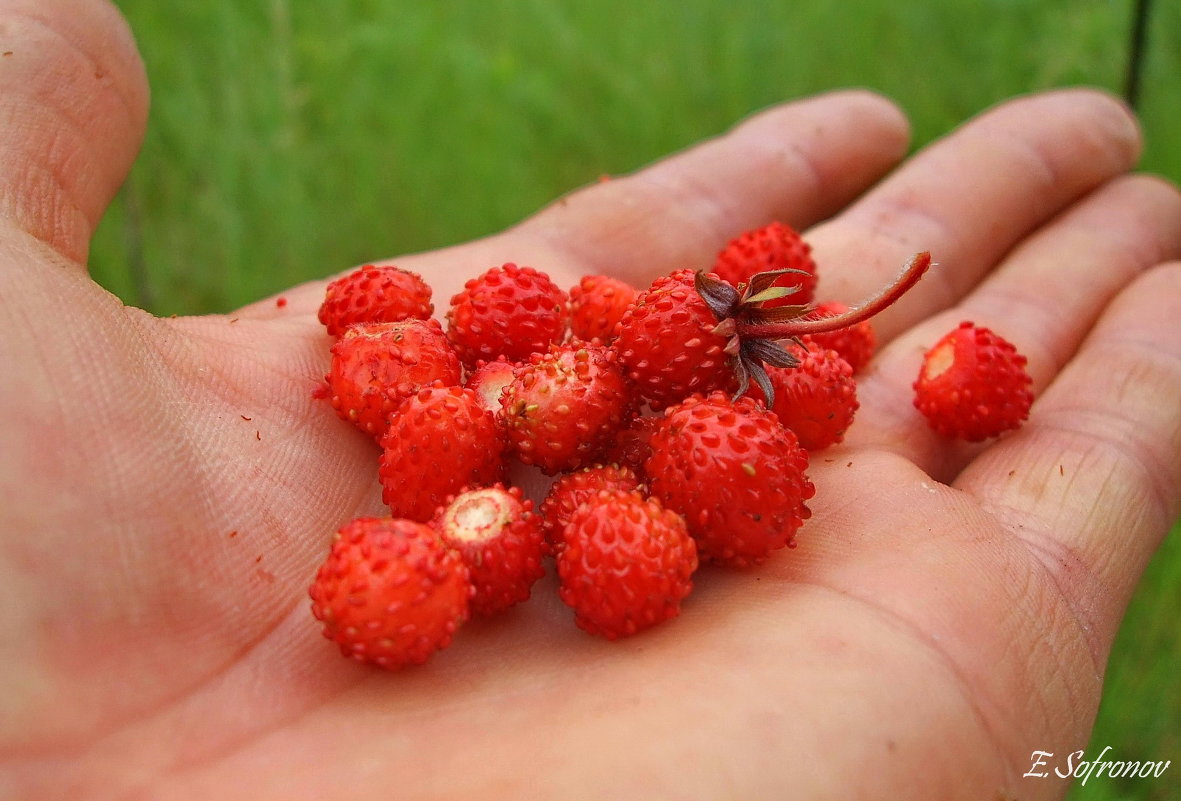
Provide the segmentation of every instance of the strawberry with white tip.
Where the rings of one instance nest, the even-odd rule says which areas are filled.
[[[520,489],[498,483],[490,487],[469,489],[454,496],[440,509],[431,523],[446,544],[457,552],[469,570],[474,591],[471,601],[472,613],[483,616],[494,616],[529,598],[533,584],[544,575],[542,560],[544,548],[540,517],[533,510],[533,502],[523,497]]]

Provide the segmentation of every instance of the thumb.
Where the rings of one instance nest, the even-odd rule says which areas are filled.
[[[147,117],[148,91],[144,69],[128,27],[114,6],[106,0],[0,0],[0,157],[0,218],[46,243],[70,259],[84,265],[94,229],[128,171],[141,143]]]

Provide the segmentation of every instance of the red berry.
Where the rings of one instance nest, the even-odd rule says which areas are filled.
[[[503,438],[492,413],[483,407],[474,392],[464,387],[435,384],[407,398],[394,412],[389,429],[380,442],[383,450],[379,460],[378,475],[383,488],[383,501],[391,507],[392,516],[427,522],[448,498],[465,487],[490,485],[504,479]]]
[[[849,363],[854,373],[858,373],[866,367],[872,358],[877,344],[876,334],[870,321],[864,320],[858,323],[831,331],[814,333],[806,336],[824,348],[836,351]],[[818,319],[837,316],[850,310],[847,305],[834,301],[819,304],[806,315],[804,319]]]
[[[602,461],[627,467],[638,476],[642,476],[644,464],[651,452],[650,440],[652,432],[659,421],[658,417],[636,415],[624,428],[618,431],[612,444],[604,453]]]
[[[554,347],[545,355],[537,354],[517,369],[515,377],[502,393],[500,421],[505,430],[510,449],[522,463],[538,466],[547,475],[576,468],[595,461],[630,415],[632,403],[631,391],[613,350],[596,343],[576,343]]]
[[[805,503],[815,492],[806,475],[808,456],[792,432],[780,424],[775,415],[749,396],[733,401],[721,392],[706,397],[694,396],[667,410],[652,436],[652,454],[644,466],[651,493],[667,507],[683,515],[704,559],[739,567],[764,561],[772,551],[790,545],[798,528],[811,514]]]
[[[419,275],[391,265],[387,266],[365,265],[359,269],[329,283],[326,290],[326,295],[318,314],[319,321],[326,326],[328,334],[339,337],[349,325],[364,322],[394,322],[409,318],[429,319],[433,312],[430,288]]]
[[[512,361],[520,361],[564,339],[568,321],[567,295],[546,274],[530,267],[509,263],[491,269],[466,283],[464,289],[452,298],[447,317],[447,333],[462,361],[469,366],[481,359],[491,360],[502,354]]]
[[[500,398],[503,390],[515,377],[516,365],[502,356],[492,361],[480,360],[465,382],[465,386],[475,391],[483,406],[496,414],[501,410]]]
[[[309,590],[313,615],[324,624],[323,635],[337,644],[345,656],[391,669],[424,662],[431,654],[449,645],[457,628],[468,619],[471,586],[467,569],[458,555],[446,547],[430,527],[406,520],[359,518],[337,531],[329,553]]]
[[[472,613],[484,616],[496,615],[529,598],[533,584],[544,575],[542,560],[544,548],[540,517],[533,512],[533,501],[523,498],[521,490],[497,484],[491,487],[465,491],[452,498],[438,513],[432,523],[446,544],[458,553],[468,568],[474,588],[471,604]]]
[[[596,465],[563,475],[552,484],[539,509],[542,519],[542,529],[549,552],[556,552],[561,540],[561,534],[574,512],[580,505],[604,490],[615,490],[632,491],[638,489],[640,483],[634,471],[627,467],[615,465]]]
[[[780,222],[773,222],[765,226],[745,232],[732,240],[718,255],[711,271],[734,286],[748,282],[756,273],[788,269],[802,271],[798,273],[787,273],[774,282],[775,286],[786,287],[799,286],[796,291],[781,298],[767,301],[763,304],[768,307],[805,304],[812,301],[817,281],[815,263],[811,255],[811,248],[793,228]]]
[[[660,410],[692,393],[702,394],[724,388],[742,395],[753,381],[768,397],[772,392],[763,365],[790,366],[791,358],[778,341],[842,328],[861,322],[893,304],[921,278],[931,264],[930,252],[914,255],[896,277],[860,305],[844,313],[822,318],[808,318],[809,307],[795,304],[767,308],[776,291],[774,284],[781,276],[774,272],[760,272],[737,288],[715,274],[695,273],[683,269],[656,280],[629,308],[620,323],[614,345],[639,392],[653,409]]]
[[[616,326],[637,295],[637,290],[629,284],[613,277],[602,275],[584,276],[578,285],[570,290],[571,331],[574,337],[585,340],[598,339],[603,342],[613,339]]]
[[[681,602],[692,590],[692,576],[698,565],[697,551],[681,517],[634,492],[604,490],[577,508],[563,532],[563,546],[557,558],[561,600],[574,610],[576,624],[585,631],[612,640],[637,633],[680,614]]]
[[[639,294],[620,322],[614,345],[627,372],[640,394],[656,410],[681,400],[694,392],[708,392],[718,388],[735,389],[737,384],[725,351],[728,338],[714,331],[720,322],[695,287],[693,270],[684,269],[656,279],[649,288]]]
[[[391,323],[363,323],[350,326],[332,347],[332,363],[325,385],[317,394],[328,398],[337,415],[379,439],[388,427],[388,417],[402,400],[423,386],[439,381],[445,384],[458,384],[461,379],[461,367],[438,322],[434,320],[409,319]]]
[[[1025,369],[1027,361],[1013,345],[987,328],[974,326],[971,322],[962,322],[960,326],[945,336],[925,355],[918,379],[914,382],[915,405],[939,434],[975,442],[982,441],[1018,427],[1027,418],[1033,399],[1030,389],[1031,379]]]
[[[801,446],[810,451],[819,450],[841,442],[859,407],[852,368],[836,351],[824,349],[814,342],[805,341],[803,345],[790,345],[787,350],[800,361],[796,367],[767,367],[767,373],[774,391],[774,403],[771,407],[781,422],[795,434]],[[760,393],[754,389],[752,396],[759,397]]]

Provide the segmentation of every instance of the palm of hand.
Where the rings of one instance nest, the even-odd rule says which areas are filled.
[[[20,788],[85,797],[331,797],[396,788],[408,797],[465,792],[518,798],[539,782],[566,796],[720,795],[813,797],[833,788],[869,788],[887,797],[980,797],[982,787],[1015,792],[1032,751],[1083,747],[1100,687],[1103,662],[1128,593],[1176,506],[1176,415],[1154,400],[1181,386],[1176,365],[1152,354],[1178,349],[1168,299],[1179,288],[1177,269],[1147,269],[1181,252],[1181,206],[1172,190],[1148,178],[1117,178],[1133,161],[1136,140],[1123,113],[1101,96],[1072,93],[1018,101],[931,148],[812,234],[829,292],[855,301],[887,277],[914,250],[930,248],[946,266],[878,322],[887,345],[860,387],[863,408],[845,447],[816,454],[811,472],[818,493],[796,549],[751,572],[703,569],[681,619],[643,636],[610,645],[577,632],[550,585],[503,620],[471,624],[425,668],[392,675],[347,663],[317,635],[305,590],[335,528],[355,515],[381,513],[373,447],[310,395],[327,362],[327,340],[314,318],[323,284],[294,288],[283,310],[268,301],[227,316],[159,321],[105,296],[78,268],[90,231],[55,236],[64,226],[9,224],[0,240],[5,321],[4,361],[22,381],[5,388],[2,471],[7,524],[0,568],[14,611],[5,637],[0,747]],[[723,237],[774,216],[809,221],[829,217],[894,164],[905,142],[898,115],[878,100],[854,93],[813,100],[761,115],[726,137],[636,175],[575,194],[518,228],[481,242],[397,262],[426,274],[442,304],[468,275],[505,260],[534,263],[568,287],[584,272],[612,270],[636,282],[708,257]],[[967,315],[1026,346],[1041,398],[1027,429],[987,449],[956,449],[930,435],[909,407],[908,389],[922,348]],[[119,128],[107,189],[71,201],[93,218],[117,182],[135,136]],[[1104,544],[1121,516],[1126,547],[1114,558]],[[1080,291],[1068,292],[1091,263],[1107,271]],[[1021,796],[1058,795],[1062,785],[1024,785]],[[1100,218],[1109,226],[1104,239],[1087,233]],[[1121,440],[1133,421],[1145,435]],[[1051,311],[1038,298],[1064,297]]]

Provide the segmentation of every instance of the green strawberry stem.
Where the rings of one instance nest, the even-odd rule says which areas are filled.
[[[806,314],[775,322],[752,322],[734,318],[735,332],[740,340],[778,340],[831,331],[853,325],[868,319],[890,306],[914,286],[931,265],[931,254],[925,251],[914,255],[897,277],[874,296],[838,315],[820,318],[808,318]]]

